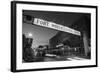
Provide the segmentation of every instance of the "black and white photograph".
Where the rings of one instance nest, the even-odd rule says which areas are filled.
[[[12,1],[12,7],[11,14],[12,12],[11,21],[11,34],[12,39],[11,43],[11,68],[12,72],[25,71],[33,71],[44,70],[63,69],[78,68],[93,67],[97,67],[97,6],[80,5],[62,4],[50,3],[32,2],[28,2]]]
[[[41,62],[58,61],[65,61],[82,60],[87,60],[91,59],[91,14],[87,13],[78,13],[64,12],[60,12],[42,11],[37,11],[27,10],[23,10],[23,20],[22,24],[23,48],[23,63],[34,62]]]

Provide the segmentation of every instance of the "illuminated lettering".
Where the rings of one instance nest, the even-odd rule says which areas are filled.
[[[58,30],[70,33],[80,36],[82,34],[78,31],[65,26],[51,22],[46,21],[41,19],[35,18],[33,22],[33,24],[46,27]]]

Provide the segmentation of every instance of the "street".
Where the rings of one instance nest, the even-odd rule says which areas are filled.
[[[70,56],[54,56],[56,55],[52,56],[54,55],[50,56],[49,57],[50,53],[49,55],[47,53],[47,56],[42,57],[39,61],[39,62],[43,62],[54,61],[69,61],[82,60],[88,60],[88,59],[77,56],[74,55]]]

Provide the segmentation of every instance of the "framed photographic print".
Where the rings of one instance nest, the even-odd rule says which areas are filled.
[[[11,4],[11,72],[30,71],[48,70],[59,69],[79,68],[90,67],[97,67],[97,6],[79,5],[64,4],[48,3],[32,2],[16,1],[12,1]]]

